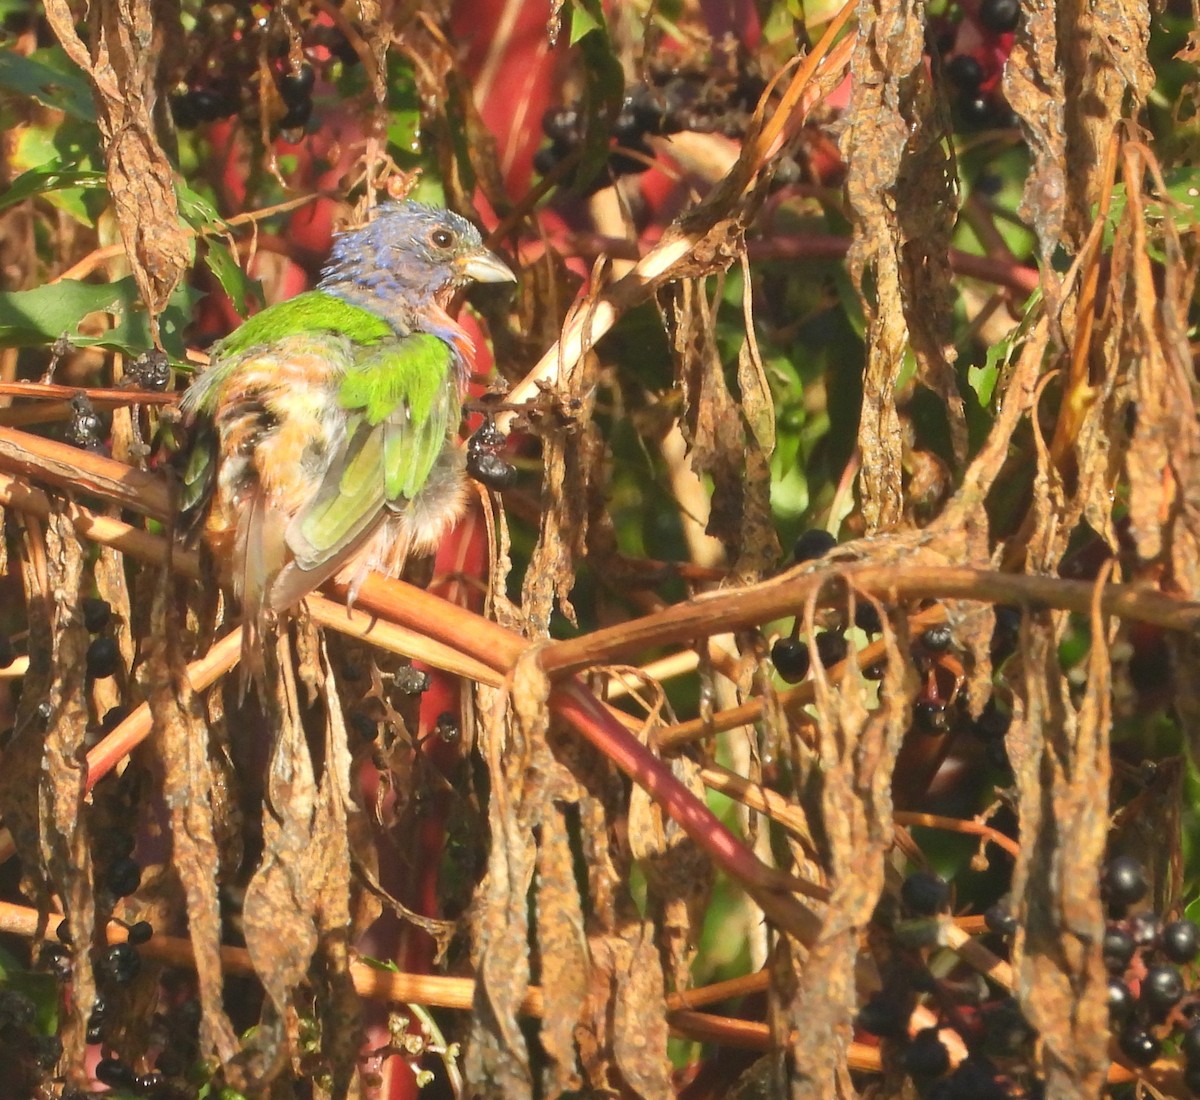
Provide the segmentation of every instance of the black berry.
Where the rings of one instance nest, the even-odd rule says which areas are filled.
[[[379,732],[379,724],[367,714],[357,710],[350,715],[349,723],[352,729],[365,741],[373,741],[377,739]]]
[[[1146,977],[1142,980],[1140,998],[1155,1014],[1164,1015],[1182,999],[1185,989],[1180,972],[1174,965],[1156,965],[1149,968]]]
[[[848,651],[848,645],[843,634],[833,631],[825,631],[817,634],[814,640],[818,655],[824,668],[841,663],[846,658]]]
[[[4,669],[10,667],[16,659],[17,655],[16,651],[9,636],[4,633],[0,633],[0,669]]]
[[[976,127],[984,127],[993,120],[992,106],[990,98],[986,96],[969,94],[963,96],[958,102],[959,113],[963,121],[967,126]]]
[[[96,1078],[99,1082],[112,1088],[135,1088],[137,1076],[131,1067],[118,1059],[110,1057],[104,1057],[97,1062],[94,1072]]]
[[[104,630],[111,619],[112,611],[110,604],[102,599],[88,597],[82,601],[82,614],[85,627],[89,633],[95,634]]]
[[[914,1076],[923,1077],[938,1077],[946,1073],[950,1067],[949,1053],[939,1038],[937,1028],[931,1027],[917,1032],[912,1041],[904,1049],[901,1060],[905,1070]]]
[[[1015,1056],[1035,1038],[1036,1032],[1024,1017],[1015,999],[1009,998],[998,1003],[985,1014],[985,1025],[986,1045],[988,1052],[994,1056],[1010,1058]]]
[[[1130,856],[1116,856],[1109,860],[1104,868],[1102,880],[1103,892],[1110,904],[1123,907],[1134,904],[1146,894],[1148,886],[1142,866],[1138,860]]]
[[[98,973],[115,984],[121,985],[131,983],[141,971],[141,957],[135,946],[127,943],[119,943],[111,946],[101,953],[97,966]]]
[[[165,390],[170,381],[171,375],[169,359],[166,353],[153,347],[126,365],[125,372],[122,382],[144,389],[158,391]]]
[[[808,646],[803,642],[793,638],[780,638],[772,645],[771,659],[781,677],[789,683],[796,683],[804,678],[810,666],[810,655]]]
[[[65,441],[74,446],[94,452],[104,451],[103,438],[105,432],[103,422],[86,395],[80,394],[71,399],[72,414],[64,435]]]
[[[496,454],[481,453],[467,455],[467,473],[473,478],[489,488],[500,491],[510,488],[516,483],[518,476],[517,468]]]
[[[972,728],[976,736],[985,741],[998,741],[1006,735],[1011,725],[1012,718],[1010,714],[1001,707],[993,695],[985,705],[978,719],[973,722]]]
[[[900,1003],[885,994],[875,994],[861,1009],[856,1019],[857,1027],[881,1038],[899,1038],[907,1033],[908,1014]]]
[[[153,927],[149,921],[143,920],[130,925],[127,931],[127,942],[135,946],[139,946],[149,941],[153,936]]]
[[[1136,946],[1144,948],[1152,948],[1157,944],[1161,928],[1161,922],[1156,914],[1147,911],[1133,916],[1129,921],[1129,927],[1130,933]]]
[[[439,715],[435,723],[434,732],[440,740],[446,743],[452,743],[458,740],[461,734],[458,716],[453,712],[448,711]]]
[[[93,678],[100,679],[113,676],[121,666],[121,655],[117,642],[111,637],[101,636],[93,639],[88,647],[86,655],[86,667],[88,675]]]
[[[820,529],[810,529],[800,534],[793,545],[793,558],[796,563],[801,563],[821,558],[837,545],[837,539],[827,531]]]
[[[953,635],[949,624],[942,623],[932,626],[925,630],[921,636],[921,642],[926,649],[932,652],[941,652],[947,650],[953,642]]]
[[[1161,1050],[1161,1044],[1157,1039],[1143,1028],[1133,1026],[1122,1033],[1119,1040],[1120,1049],[1129,1061],[1139,1066],[1148,1066],[1155,1061]]]
[[[1115,974],[1122,974],[1128,966],[1133,956],[1135,949],[1135,945],[1132,935],[1124,929],[1117,926],[1110,926],[1106,931],[1103,941],[1102,950],[1104,962],[1107,968]]]
[[[1187,964],[1194,959],[1200,946],[1200,931],[1192,920],[1183,919],[1170,922],[1163,929],[1160,939],[1160,948],[1165,956],[1174,963]]]
[[[872,681],[878,681],[883,679],[886,674],[887,664],[885,660],[878,660],[864,667],[861,671],[864,679]]]
[[[1004,936],[1010,936],[1015,935],[1019,928],[1019,922],[1004,902],[998,902],[989,907],[984,914],[985,923],[988,929],[994,933]]]
[[[114,860],[105,879],[105,884],[114,897],[126,897],[131,895],[139,888],[141,881],[141,866],[132,858],[125,855]]]
[[[994,608],[994,623],[990,646],[990,656],[993,664],[999,664],[1012,655],[1018,642],[1022,615],[1018,609],[1009,605],[999,605]]]
[[[877,634],[882,631],[882,625],[879,613],[874,605],[861,599],[855,604],[854,625],[869,635]]]
[[[984,74],[982,66],[976,58],[968,54],[960,54],[951,59],[946,63],[945,70],[947,76],[961,89],[965,92],[974,92],[982,85],[984,78]]]
[[[901,887],[901,900],[905,907],[912,913],[918,916],[933,916],[950,906],[950,886],[946,881],[936,874],[926,871],[916,871],[906,878]]]
[[[1190,1065],[1200,1068],[1200,1023],[1195,1023],[1184,1032],[1180,1044],[1180,1051]]]
[[[913,707],[913,724],[915,729],[928,734],[944,734],[949,730],[950,724],[949,708],[942,700],[923,699],[916,702]]]
[[[315,73],[313,67],[307,63],[301,63],[299,66],[279,76],[278,85],[281,97],[287,106],[292,107],[304,101],[310,101],[315,81]]]
[[[1008,33],[1014,31],[1019,20],[1020,10],[1019,0],[982,0],[978,10],[978,17],[981,24],[987,29],[997,33]]]

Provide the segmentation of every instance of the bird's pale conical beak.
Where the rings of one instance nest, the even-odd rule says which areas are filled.
[[[459,260],[461,275],[466,279],[484,283],[516,282],[516,277],[507,265],[490,252],[482,249]]]

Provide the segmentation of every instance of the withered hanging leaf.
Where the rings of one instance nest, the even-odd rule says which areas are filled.
[[[1061,280],[1051,265],[1052,255],[1063,239],[1066,212],[1071,201],[1066,174],[1067,144],[1064,110],[1066,95],[1059,51],[1059,39],[1055,4],[1023,2],[1015,39],[1004,70],[1003,87],[1007,101],[1019,117],[1034,160],[1019,209],[1021,216],[1033,225],[1037,233],[1044,292],[1052,318],[1058,314]]]
[[[335,1100],[344,1100],[354,1083],[362,1042],[359,1000],[350,971],[352,891],[348,820],[362,812],[351,795],[352,759],[348,748],[347,731],[325,641],[320,640],[320,694],[326,709],[324,766],[312,829],[312,844],[315,917],[319,936],[318,955],[321,965],[318,974],[323,991],[317,1002],[322,1022],[321,1045],[331,1068],[330,1096]]]
[[[641,863],[646,874],[649,907],[674,990],[683,991],[690,986],[690,968],[715,876],[712,862],[674,821],[670,819],[640,786],[635,785],[631,793],[628,820],[630,852]],[[670,760],[671,771],[703,802],[706,794],[697,763],[678,755]]]
[[[97,115],[107,162],[108,186],[124,244],[141,295],[150,310],[151,330],[157,339],[157,318],[191,262],[193,242],[179,219],[173,170],[156,137],[152,114],[156,69],[161,51],[154,47],[154,14],[149,0],[98,0],[89,7],[90,50],[78,36],[73,15],[66,0],[48,0],[44,7],[47,18],[68,55],[90,77],[97,104]]]
[[[291,1010],[294,990],[304,979],[319,942],[315,922],[317,884],[313,880],[313,823],[319,796],[300,711],[288,635],[281,630],[275,650],[276,668],[268,668],[268,679],[275,691],[267,703],[275,739],[271,757],[263,815],[263,852],[258,867],[247,888],[243,908],[243,926],[247,949],[277,1018],[293,1029],[297,1020]],[[274,1028],[260,1030],[260,1049],[267,1066],[280,1066],[279,1041],[286,1041],[291,1050],[298,1050],[298,1035],[279,1036]],[[289,930],[287,936],[278,933],[283,926]]]
[[[1067,184],[1065,229],[1077,246],[1090,230],[1094,209],[1108,183],[1104,171],[1104,154],[1117,119],[1136,116],[1154,86],[1154,73],[1147,59],[1151,13],[1150,5],[1119,0],[1098,0],[1084,4],[1060,3],[1056,9],[1060,33],[1057,64],[1062,75]]]
[[[527,629],[536,636],[547,635],[554,600],[569,620],[575,623],[575,613],[569,599],[576,580],[576,559],[582,554],[588,534],[588,506],[591,483],[598,473],[605,446],[592,417],[599,364],[595,354],[582,355],[578,365],[555,393],[552,411],[547,415],[530,415],[531,426],[543,440],[543,481],[540,530],[522,586],[522,607]]]
[[[703,280],[688,277],[665,287],[659,292],[659,302],[674,353],[678,386],[683,390],[685,409],[681,424],[693,467],[699,475],[712,475],[713,493],[707,533],[721,539],[734,563],[732,574],[743,579],[759,575],[778,561],[779,545],[769,499],[770,475],[768,459],[757,441],[747,430],[747,423],[726,385],[722,363],[715,341],[715,320]]]
[[[896,758],[909,723],[910,703],[916,689],[915,672],[901,651],[888,619],[882,621],[887,666],[877,708],[868,710],[864,683],[858,675],[847,676],[835,688],[818,662],[814,669],[815,703],[819,724],[819,758],[805,761],[810,788],[818,794],[832,895],[822,917],[822,929],[805,956],[797,948],[788,955],[796,970],[786,1006],[786,1023],[796,1036],[792,1042],[791,1095],[794,1100],[817,1100],[845,1093],[845,1049],[852,1035],[851,1020],[858,1004],[857,971],[860,932],[868,925],[884,885],[884,859],[893,838],[891,787]],[[805,627],[812,634],[815,599],[805,610]]]
[[[213,830],[217,811],[213,798],[213,779],[208,750],[208,730],[201,701],[192,692],[181,647],[184,632],[175,610],[170,576],[164,571],[155,588],[150,632],[140,677],[154,721],[153,743],[162,766],[162,794],[170,816],[171,864],[183,887],[201,1007],[200,1048],[205,1057],[214,1052],[224,1064],[237,1052],[237,1039],[223,1006],[223,973],[220,955],[221,920],[217,875],[221,862]]]
[[[544,740],[548,719],[548,683],[533,657],[528,657],[516,668],[510,693],[478,688],[479,711],[487,716],[480,733],[479,749],[488,769],[491,792],[488,809],[491,844],[485,878],[477,894],[472,923],[478,979],[464,1074],[485,1094],[522,1100],[533,1095],[533,1079],[527,1045],[516,1016],[531,975],[528,936],[528,897],[536,862],[534,834],[541,793],[531,770],[539,750],[546,752]]]
[[[1015,942],[1015,961],[1022,1012],[1040,1036],[1041,1061],[1050,1095],[1091,1096],[1102,1093],[1108,1064],[1106,974],[1100,954],[1105,920],[1099,894],[1099,870],[1108,834],[1107,794],[1109,781],[1110,674],[1104,620],[1094,613],[1088,686],[1079,712],[1072,706],[1058,660],[1058,642],[1068,616],[1060,613],[1024,617],[1021,632],[1023,687],[1006,743],[1016,782],[1022,841],[1013,877],[1012,897],[1021,899],[1020,931]]]
[[[585,1067],[593,1092],[601,1093],[629,1091],[645,1100],[664,1100],[672,1095],[667,1054],[667,1024],[662,1008],[665,998],[665,983],[652,923],[639,918],[629,898],[620,904],[621,914],[614,929],[588,935],[592,965],[588,1012],[589,1025],[581,1031]]]
[[[953,197],[952,167],[941,147],[941,134],[935,129],[924,56],[924,4],[907,2],[895,7],[875,3],[861,5],[858,38],[851,65],[854,82],[843,149],[847,164],[847,192],[855,230],[847,262],[868,319],[868,352],[859,435],[863,513],[870,531],[893,526],[901,520],[903,436],[894,394],[911,336],[925,380],[948,402],[957,453],[965,454],[965,423],[947,357],[947,309],[950,299],[947,253]]]
[[[543,1092],[553,1098],[580,1087],[575,1037],[587,993],[588,960],[582,900],[575,876],[575,863],[569,839],[569,818],[561,802],[550,806],[540,829],[537,861],[536,932],[540,961],[540,979],[544,1000],[544,1015],[539,1037],[549,1059]]]
[[[51,682],[45,702],[50,708],[39,787],[39,824],[43,873],[63,903],[73,943],[90,943],[95,925],[95,904],[91,854],[84,815],[87,775],[85,736],[88,714],[85,687],[86,654],[89,641],[80,610],[84,554],[64,504],[54,504],[47,524],[44,544],[47,588],[42,596],[50,605],[55,640]],[[78,951],[72,957],[74,1010],[63,1028],[65,1064],[81,1068],[84,1063],[87,1020],[96,993],[90,952]],[[31,603],[35,593],[27,591]]]

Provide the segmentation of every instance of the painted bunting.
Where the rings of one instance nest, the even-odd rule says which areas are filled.
[[[451,294],[466,283],[512,281],[511,270],[484,247],[476,227],[452,212],[409,201],[383,205],[369,225],[339,235],[317,288],[260,311],[214,347],[210,365],[189,388],[181,403],[192,437],[182,464],[182,527],[189,534],[202,530],[217,561],[230,569],[231,584],[242,605],[247,642],[260,635],[271,614],[284,611],[336,573],[356,590],[369,570],[398,575],[408,555],[429,552],[461,512],[464,500],[464,459],[455,437],[474,347],[466,333],[445,311]]]

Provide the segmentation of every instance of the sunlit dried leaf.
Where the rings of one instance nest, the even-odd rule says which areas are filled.
[[[191,690],[181,646],[183,632],[173,605],[172,583],[165,574],[156,588],[152,617],[153,626],[141,678],[154,721],[154,741],[162,766],[162,792],[170,816],[171,864],[178,875],[186,898],[188,927],[194,953],[202,1015],[200,1046],[205,1055],[212,1051],[225,1063],[237,1051],[237,1040],[223,1005],[223,974],[220,956],[221,918],[216,874],[221,863],[213,829],[219,812],[212,795],[213,779],[208,750],[208,731],[202,705]]]
[[[179,218],[172,166],[157,140],[153,118],[155,74],[161,51],[154,46],[154,17],[150,0],[100,0],[90,6],[90,48],[79,38],[67,0],[47,0],[46,16],[70,58],[87,74],[93,86],[107,163],[108,189],[139,290],[151,313],[151,331],[157,336],[157,318],[191,262],[192,240]]]
[[[680,992],[690,986],[690,968],[695,954],[696,944],[715,876],[711,861],[674,821],[670,820],[639,785],[631,792],[628,821],[630,851],[634,858],[641,862],[647,878],[649,910],[658,928],[659,941],[673,988]],[[701,801],[706,796],[700,777],[698,764],[685,757],[675,757],[670,762],[672,771]]]
[[[845,1051],[852,1035],[851,1020],[858,1004],[857,971],[860,932],[868,925],[884,884],[884,858],[893,838],[891,787],[896,758],[909,723],[910,701],[916,690],[915,676],[886,617],[883,622],[887,659],[879,706],[868,710],[865,682],[855,674],[832,686],[818,661],[814,668],[815,702],[819,723],[818,758],[808,765],[807,784],[819,802],[831,898],[822,916],[822,930],[805,955],[791,954],[794,967],[803,959],[786,994],[786,1022],[796,1035],[792,1043],[791,1092],[793,1100],[835,1097],[846,1094]],[[810,602],[805,614],[807,631],[812,632],[815,602]]]
[[[1104,619],[1094,613],[1087,690],[1079,711],[1073,707],[1058,661],[1058,640],[1068,617],[1059,613],[1024,617],[1021,633],[1023,687],[1007,742],[1018,790],[1021,847],[1013,877],[1012,897],[1020,900],[1021,930],[1014,945],[1022,1012],[1040,1034],[1042,1064],[1049,1092],[1067,1097],[1100,1095],[1108,1064],[1106,977],[1100,949],[1105,921],[1099,895],[1099,869],[1108,834],[1107,798],[1109,778],[1110,677]]]
[[[684,395],[685,411],[680,423],[689,449],[689,457],[698,475],[713,477],[713,492],[707,533],[722,540],[733,563],[733,575],[744,578],[760,575],[778,560],[779,546],[769,499],[770,472],[766,454],[749,432],[741,409],[728,390],[715,339],[715,320],[704,283],[696,279],[682,279],[660,291],[660,304],[675,355],[678,383]]]
[[[540,1039],[551,1063],[546,1072],[545,1095],[552,1097],[579,1088],[575,1034],[586,998],[589,962],[585,937],[583,906],[575,876],[575,863],[569,840],[569,819],[562,804],[553,804],[544,818],[540,829],[537,862],[536,932],[540,953],[540,980],[546,1005]]]
[[[87,774],[85,736],[88,716],[85,688],[86,653],[89,641],[79,610],[83,577],[83,550],[63,505],[53,508],[44,537],[47,589],[41,598],[48,602],[55,638],[52,680],[45,701],[50,707],[39,788],[39,820],[43,871],[61,900],[74,943],[89,943],[95,923],[92,863],[84,813]],[[86,1025],[95,990],[91,959],[87,952],[75,952],[72,963],[74,1010],[63,1028],[64,1054],[68,1065],[83,1066]]]
[[[1067,144],[1065,112],[1066,91],[1059,50],[1060,44],[1056,5],[1024,2],[1013,46],[1004,70],[1003,85],[1006,100],[1019,117],[1034,160],[1018,212],[1035,227],[1038,239],[1043,287],[1053,315],[1057,316],[1060,279],[1051,265],[1053,253],[1063,240],[1067,207],[1073,201],[1066,176]]]
[[[272,1006],[274,1018],[281,1021],[287,1033],[281,1036],[275,1028],[261,1028],[259,1038],[267,1065],[280,1067],[278,1045],[284,1041],[293,1052],[299,1048],[292,994],[305,977],[319,942],[315,919],[317,885],[313,878],[313,824],[319,796],[290,664],[292,660],[287,632],[281,632],[277,641],[275,670],[268,665],[268,680],[275,692],[267,702],[275,735],[269,770],[263,816],[263,854],[247,889],[243,909],[243,923],[246,946]],[[285,937],[278,933],[283,925],[289,930]]]
[[[916,354],[922,379],[946,401],[957,455],[966,455],[965,421],[951,366],[947,326],[952,299],[947,254],[954,207],[953,167],[943,148],[941,128],[935,119],[924,55],[924,4],[906,3],[896,7],[860,4],[860,25],[851,67],[854,78],[844,149],[847,165],[847,191],[855,228],[848,263],[868,318],[868,353],[859,436],[863,514],[870,530],[895,526],[902,517],[901,468],[904,442],[894,393],[909,347]]]

